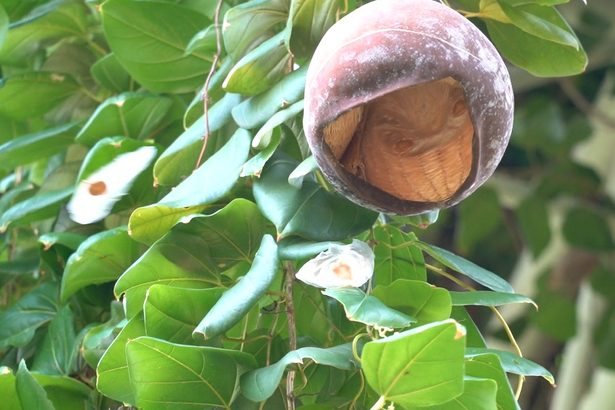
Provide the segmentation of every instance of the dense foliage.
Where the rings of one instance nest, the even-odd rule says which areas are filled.
[[[451,247],[483,264],[509,273],[514,262],[506,251],[517,239],[526,249],[526,270],[538,276],[554,262],[531,264],[553,248],[554,236],[592,255],[609,253],[615,245],[602,215],[613,209],[610,200],[602,195],[599,174],[568,159],[560,161],[591,129],[586,117],[571,112],[528,81],[519,107],[512,147],[503,164],[506,172],[423,232],[439,215],[383,216],[355,205],[331,190],[313,163],[301,130],[305,73],[313,50],[328,27],[359,4],[334,0],[171,1],[131,0],[0,0],[0,173],[2,249],[0,264],[0,405],[10,409],[108,409],[125,404],[147,409],[278,409],[383,408],[392,403],[398,408],[471,409],[515,409],[524,376],[540,376],[553,384],[553,377],[544,367],[522,357],[512,332],[495,306],[534,304],[499,276],[428,241]],[[539,77],[564,76],[583,72],[588,60],[578,38],[554,6],[567,0],[461,0],[447,2],[485,30],[506,60]],[[78,184],[118,158],[146,146],[156,147],[158,155],[104,220],[83,226],[72,221],[67,206]],[[318,289],[294,280],[294,274],[308,260],[335,242],[349,242],[355,237],[368,243],[375,252],[374,278],[369,288]],[[538,290],[518,283],[542,305],[532,322],[561,341],[574,335],[574,320],[557,324],[556,316],[574,317],[573,293],[549,286],[547,274],[537,282]],[[483,306],[473,317],[493,312],[504,332],[493,331],[494,345],[488,346],[466,307]],[[509,315],[521,331],[528,326],[525,314]],[[604,267],[591,277],[598,283],[607,282],[610,274]],[[553,206],[559,210],[557,232],[548,222]],[[510,210],[514,210],[518,237],[508,231]],[[599,340],[607,345],[613,335],[604,330]],[[127,178],[117,171],[106,176],[111,181]],[[612,365],[612,357],[605,351],[605,366]],[[596,84],[584,85],[595,97]],[[446,229],[457,224],[455,239]]]

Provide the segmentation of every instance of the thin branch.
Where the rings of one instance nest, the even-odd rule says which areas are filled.
[[[208,111],[209,107],[209,98],[208,91],[211,80],[215,72],[220,56],[222,47],[221,46],[221,40],[220,25],[219,23],[221,10],[223,2],[222,0],[218,0],[214,14],[214,27],[216,35],[216,52],[213,57],[212,64],[204,85],[203,96],[205,131],[203,138],[203,143],[196,162],[195,169],[199,167],[205,153],[210,132]]]
[[[293,284],[295,276],[295,273],[291,263],[287,261],[285,268],[286,277],[285,286],[285,300],[288,324],[289,344],[289,350],[293,351],[297,349],[297,335],[293,297]],[[289,370],[287,374],[286,383],[286,394],[287,410],[295,410],[295,400],[293,391],[294,387],[295,370]]]

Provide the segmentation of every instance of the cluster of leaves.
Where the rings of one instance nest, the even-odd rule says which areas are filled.
[[[516,409],[517,404],[506,374],[552,376],[539,366],[514,354],[488,349],[464,307],[531,302],[496,275],[449,252],[418,240],[408,227],[423,224],[428,217],[383,219],[328,190],[315,170],[302,133],[301,116],[306,67],[317,42],[338,17],[358,5],[329,0],[254,0],[238,4],[205,0],[159,1],[0,0],[0,131],[0,206],[2,231],[0,341],[0,395],[9,408],[113,408],[125,403],[148,409],[180,408],[285,408],[295,401],[305,409],[370,407],[392,401],[402,408]],[[479,12],[501,52],[514,63],[542,75],[560,75],[581,71],[586,57],[573,33],[547,0],[543,6],[505,0],[494,2],[463,2],[468,13]],[[65,209],[76,183],[120,155],[146,145],[155,145],[161,154],[103,222],[82,226],[71,221]],[[373,291],[329,289],[323,292],[293,281],[294,270],[333,241],[344,241],[361,236],[375,248],[376,260]],[[486,291],[454,292],[428,284],[427,272],[454,279],[448,268],[486,287]],[[526,61],[514,58],[528,44],[522,35],[544,40],[557,56],[532,54]],[[520,39],[510,42],[499,30],[514,32]],[[207,93],[208,111],[203,110],[202,94]],[[285,372],[302,377],[282,380]]]

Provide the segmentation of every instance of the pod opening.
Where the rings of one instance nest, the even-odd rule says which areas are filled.
[[[376,98],[341,114],[324,128],[324,140],[343,168],[371,185],[401,200],[434,203],[450,199],[462,186],[472,170],[474,129],[463,88],[457,80],[449,77],[402,88]]]

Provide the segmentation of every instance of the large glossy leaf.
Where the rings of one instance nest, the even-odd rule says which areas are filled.
[[[40,7],[21,20],[12,23],[4,45],[0,50],[0,63],[15,65],[23,64],[25,59],[37,50],[40,42],[46,39],[68,37],[85,37],[87,33],[87,28],[85,8],[80,2],[54,1]],[[28,3],[24,1],[20,3]]]
[[[72,373],[74,362],[77,356],[76,336],[73,322],[74,316],[69,306],[65,306],[58,311],[50,324],[46,335],[35,356],[32,366],[32,370],[48,374],[67,375]]]
[[[267,90],[284,77],[290,70],[290,64],[292,57],[285,44],[285,40],[288,35],[287,31],[283,31],[261,44],[238,61],[230,71],[223,83],[223,87],[227,92],[238,93],[245,95],[256,95]]]
[[[26,224],[35,221],[43,220],[52,217],[56,215],[62,203],[65,202],[72,193],[73,187],[57,191],[40,192],[29,198],[17,203],[4,212],[0,217],[0,232],[6,231],[9,226],[13,224]]]
[[[448,402],[439,405],[427,407],[431,410],[492,410],[497,408],[496,396],[497,392],[497,384],[493,379],[479,378],[469,376],[464,377],[464,390],[461,395]]]
[[[264,294],[272,284],[279,266],[279,262],[277,254],[277,245],[271,235],[264,235],[251,267],[247,274],[231,288],[225,292],[194,330],[195,335],[200,335],[206,339],[222,334],[242,319]]]
[[[333,244],[340,245],[344,244],[337,242],[315,242],[302,240],[301,238],[295,237],[289,237],[278,243],[278,254],[281,259],[292,260],[298,260],[311,258],[319,253],[328,250]]]
[[[147,289],[154,284],[172,284],[176,286],[202,287],[222,286],[219,274],[241,262],[250,263],[256,251],[262,236],[271,229],[254,204],[244,199],[236,199],[215,214],[208,216],[195,217],[188,222],[176,225],[172,230],[157,242],[136,262],[125,272],[117,282],[115,288],[116,294],[126,293],[128,314],[130,318],[141,309]]]
[[[266,166],[260,179],[254,183],[253,193],[259,208],[268,219],[273,222],[277,229],[279,238],[294,235],[316,241],[341,240],[368,229],[375,221],[377,214],[355,205],[339,195],[327,192],[314,181],[304,181],[301,189],[297,189],[288,183],[288,176],[296,166],[296,162],[287,158],[275,157]]]
[[[497,355],[501,363],[504,370],[509,373],[527,376],[536,376],[541,377],[553,385],[555,384],[555,380],[552,374],[542,366],[532,361],[517,355],[511,352],[494,349],[482,348],[466,348],[466,356],[480,355],[483,354],[488,353]]]
[[[51,401],[48,399],[47,394],[41,385],[36,380],[28,370],[24,361],[21,360],[16,376],[15,381],[16,388],[22,408],[26,409],[49,410],[55,410],[55,408]]]
[[[139,139],[149,138],[156,129],[173,103],[171,98],[142,93],[124,93],[108,99],[99,105],[76,137],[77,142],[87,145],[91,145],[104,137],[121,136]]]
[[[0,81],[0,114],[19,120],[23,120],[45,114],[79,91],[79,85],[71,76],[59,73],[43,72],[33,72],[11,76]]]
[[[145,335],[145,330],[143,317],[139,315],[129,321],[108,348],[98,363],[97,370],[96,386],[98,391],[111,398],[126,403],[135,404],[135,399],[131,384],[126,355],[126,345],[128,341]]]
[[[557,43],[577,49],[581,46],[573,31],[554,7],[544,6],[533,4],[520,5],[515,7],[509,5],[503,0],[500,4],[503,11],[513,24],[525,32],[545,40]]]
[[[115,56],[126,70],[141,84],[152,91],[181,93],[193,91],[203,81],[211,65],[212,59],[211,55],[197,51],[191,54],[184,54],[185,47],[196,33],[211,23],[209,19],[202,14],[176,4],[153,1],[109,0],[102,7],[103,26],[107,40]]]
[[[496,381],[498,385],[496,399],[498,409],[507,410],[519,410],[520,408],[514,396],[508,379],[504,371],[497,355],[489,353],[467,356],[466,363],[466,374],[474,377],[491,379]]]
[[[151,243],[163,235],[184,216],[199,212],[207,205],[223,198],[229,193],[239,178],[241,168],[248,157],[250,140],[250,136],[247,131],[239,129],[225,145],[205,162],[199,168],[164,197],[158,203],[136,209],[131,216],[129,223],[129,229],[131,236],[137,240],[147,243]]]
[[[337,11],[341,11],[339,0],[292,0],[289,14],[288,25],[292,27],[289,42],[290,48],[294,55],[299,58],[308,57],[312,54],[325,32],[335,23]]]
[[[452,304],[456,306],[476,305],[477,306],[499,306],[507,304],[520,303],[528,303],[537,308],[538,307],[534,301],[527,297],[519,294],[488,291],[469,291],[461,292],[451,291],[450,294],[452,300]]]
[[[261,94],[250,98],[233,108],[232,113],[233,118],[240,127],[247,129],[255,128],[262,125],[279,110],[287,108],[290,105],[302,99],[304,91],[307,66],[305,66],[288,74],[276,84]]]
[[[259,149],[263,149],[271,143],[272,135],[274,129],[283,123],[293,118],[298,114],[303,111],[304,105],[303,99],[280,111],[271,116],[255,135],[252,142],[252,146]]]
[[[47,375],[40,373],[32,373],[37,382],[45,389],[47,396],[56,409],[69,410],[81,410],[87,407],[90,402],[93,392],[88,386],[72,377],[64,376]]]
[[[496,21],[489,20],[485,21],[491,39],[504,57],[514,64],[536,76],[545,77],[554,77],[574,75],[583,72],[587,65],[587,55],[582,48],[577,49],[548,41],[528,34],[511,24],[507,24]]]
[[[381,225],[374,228],[373,232],[376,243],[374,248],[375,258],[375,267],[374,271],[375,283],[379,285],[387,285],[398,279],[407,279],[426,280],[426,274],[425,263],[422,252],[414,243],[417,239],[413,233],[405,233],[393,226],[389,225]]]
[[[289,0],[252,0],[236,6],[231,9],[224,15],[223,32],[223,37],[225,48],[233,59],[237,61],[250,49],[256,46],[267,38],[275,25],[286,21],[288,14],[289,4]]]
[[[267,162],[274,154],[281,142],[281,130],[275,129],[268,145],[265,147],[249,160],[242,166],[240,176],[251,176],[260,177],[262,170]]]
[[[389,307],[383,303],[377,298],[366,294],[358,288],[327,288],[322,293],[335,299],[343,305],[346,315],[349,320],[359,322],[369,326],[395,329],[406,327],[416,322],[416,319],[403,313]]]
[[[427,406],[445,403],[460,395],[463,391],[464,367],[465,330],[452,319],[422,326],[388,337],[366,343],[361,356],[361,365],[367,382],[381,397],[407,407]]]
[[[76,292],[83,287],[112,281],[118,278],[139,256],[139,245],[129,237],[126,227],[113,228],[91,236],[81,244],[68,260],[62,279],[61,294],[61,299],[64,303]]]
[[[281,380],[285,369],[292,364],[303,364],[305,360],[310,360],[318,364],[329,366],[344,370],[353,370],[356,366],[352,354],[352,349],[350,343],[329,348],[306,347],[295,350],[288,353],[281,359],[277,362],[269,366],[247,372],[241,378],[241,390],[243,395],[249,399],[256,402],[264,401],[273,395]]]
[[[123,68],[113,53],[108,53],[91,66],[91,72],[92,76],[99,84],[108,89],[115,92],[129,91],[131,83],[131,78],[127,71]]]
[[[175,343],[188,344],[195,344],[191,333],[203,317],[215,304],[224,292],[225,288],[196,289],[175,287],[164,285],[153,285],[148,290],[143,309],[144,313],[146,332],[148,336],[159,338]]]
[[[161,185],[176,185],[193,172],[203,143],[203,138],[206,132],[204,116],[200,118],[181,134],[161,155],[154,167],[154,174],[157,183]],[[208,118],[210,134],[221,129],[231,119],[231,111],[241,100],[241,96],[234,94],[226,94],[223,98],[208,109]],[[212,148],[216,147],[209,138],[206,154],[211,155]]]
[[[229,408],[236,395],[240,375],[256,365],[252,356],[242,352],[209,347],[199,347],[174,344],[148,337],[141,337],[128,342],[126,349],[131,382],[134,387],[137,407],[154,409],[185,409],[206,408],[210,406]]]
[[[0,395],[3,399],[2,403],[8,409],[19,410],[23,410],[20,403],[19,398],[16,391],[15,380],[15,375],[13,374],[11,369],[2,366],[0,369]]]
[[[489,271],[467,260],[444,249],[421,242],[417,242],[418,246],[435,259],[446,266],[466,276],[480,284],[488,288],[499,292],[510,293],[515,293],[510,284],[500,277]]]
[[[57,283],[47,282],[39,286],[20,298],[16,303],[0,313],[0,343],[0,347],[12,346],[24,346],[31,340],[34,335],[35,330],[53,319],[58,309],[58,287]]]
[[[51,156],[61,152],[72,143],[78,128],[74,122],[57,127],[53,127],[34,133],[21,136],[11,140],[0,146],[0,168],[8,170],[12,169],[19,165],[25,165]]]
[[[424,323],[443,320],[449,318],[451,313],[451,297],[448,291],[442,288],[436,287],[424,281],[416,280],[411,280],[399,279],[387,285],[377,285],[371,294],[379,299],[388,306],[413,317],[419,322]]]

